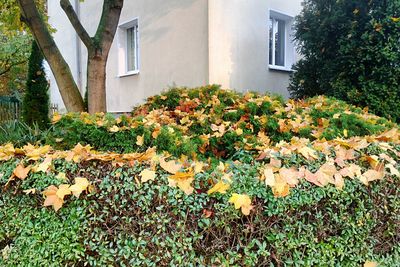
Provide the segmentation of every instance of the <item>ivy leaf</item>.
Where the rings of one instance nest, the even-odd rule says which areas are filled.
[[[237,209],[241,209],[242,213],[247,216],[248,215],[250,214],[251,209],[253,209],[253,207],[251,204],[251,200],[249,196],[245,194],[240,194],[234,193],[229,200],[229,204],[230,203],[234,204],[236,210]]]

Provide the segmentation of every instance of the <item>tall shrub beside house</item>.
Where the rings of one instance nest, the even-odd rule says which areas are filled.
[[[301,97],[325,94],[339,98],[360,106],[368,106],[370,110],[377,114],[400,122],[400,0],[373,1],[355,0],[346,1],[328,0],[306,0],[301,14],[297,17],[295,27],[295,38],[299,43],[299,48],[304,57],[294,66],[295,71],[291,78],[291,83],[289,89],[293,97]]]
[[[49,85],[46,79],[45,72],[43,66],[43,56],[39,48],[35,42],[33,42],[31,55],[29,59],[29,64],[26,93],[25,93],[23,101],[23,118],[26,123],[30,125],[37,123],[40,128],[45,128],[49,123],[49,100],[48,91]]]

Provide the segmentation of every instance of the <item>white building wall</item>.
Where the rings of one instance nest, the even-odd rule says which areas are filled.
[[[111,48],[107,68],[107,107],[109,112],[129,112],[134,105],[142,102],[149,96],[160,93],[164,89],[174,85],[192,87],[215,83],[227,88],[243,91],[250,90],[275,92],[287,96],[288,72],[272,70],[268,68],[268,28],[269,10],[273,9],[295,17],[301,10],[300,0],[132,0],[126,0],[120,19],[121,24],[138,17],[139,31],[139,74],[121,77],[119,69],[120,55],[118,50],[120,46],[118,34]],[[58,30],[54,35],[55,39],[71,68],[73,74],[83,94],[86,87],[87,52],[81,41],[77,46],[77,37],[65,14],[59,5],[59,1],[48,1],[50,20],[50,24]],[[91,35],[95,33],[102,10],[102,0],[91,0],[80,3],[79,8],[82,23]],[[51,100],[62,108],[62,101],[53,77],[51,75]],[[76,57],[80,50],[81,55],[79,63]]]
[[[48,1],[49,24],[56,30],[53,34],[55,40],[58,45],[59,49],[64,57],[70,68],[73,76],[76,81],[78,81],[79,75],[77,60],[77,37],[73,28],[64,12],[60,6],[59,1]],[[49,70],[48,75],[50,82],[50,89],[51,103],[57,104],[60,112],[66,112],[65,107],[58,89],[55,79],[50,70],[48,66],[45,68]]]
[[[300,13],[301,9],[301,0],[296,0],[209,0],[209,47],[210,55],[209,78],[210,83],[222,84],[223,88],[229,88],[244,91],[250,90],[263,92],[267,91],[280,94],[286,97],[289,95],[287,90],[289,79],[289,72],[273,70],[268,68],[269,30],[268,26],[269,20],[269,10],[272,9],[284,13],[293,17]]]

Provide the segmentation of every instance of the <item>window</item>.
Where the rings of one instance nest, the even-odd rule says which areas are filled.
[[[135,19],[128,22],[124,23],[119,26],[118,33],[119,57],[119,75],[120,77],[137,74],[139,73],[139,34],[138,19]]]
[[[127,56],[126,60],[127,64],[127,72],[138,70],[138,26],[136,25],[134,26],[126,29],[127,43],[127,51],[126,56]]]
[[[270,11],[269,26],[269,68],[274,69],[291,71],[291,67],[294,62],[294,46],[291,40],[291,29],[293,17],[279,13],[275,11]]]

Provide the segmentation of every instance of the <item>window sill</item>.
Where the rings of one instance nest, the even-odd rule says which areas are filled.
[[[270,64],[268,68],[272,70],[287,72],[292,72],[294,71],[290,68],[279,66],[271,65]]]
[[[126,73],[118,75],[119,78],[130,76],[137,75],[139,74],[139,70],[135,70],[135,71],[126,72]]]

